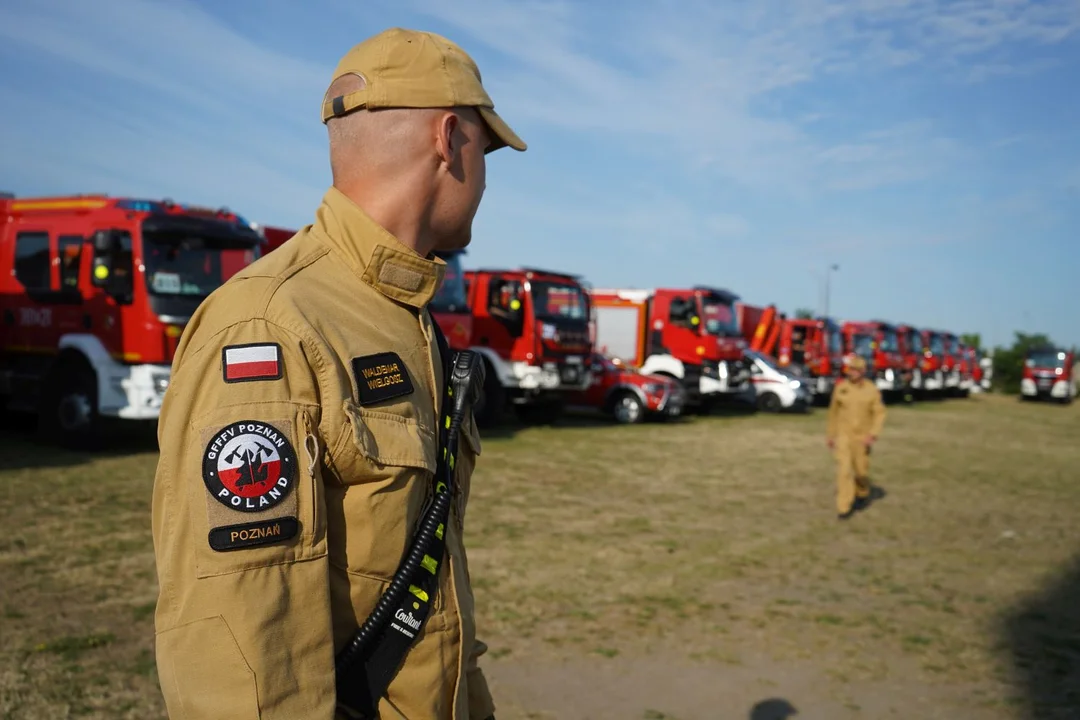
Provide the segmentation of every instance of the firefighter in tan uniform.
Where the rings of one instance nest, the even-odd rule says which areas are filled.
[[[335,658],[370,613],[400,564],[433,486],[444,375],[436,330],[426,308],[443,277],[446,264],[431,251],[464,247],[485,186],[485,153],[508,146],[523,152],[525,143],[496,115],[474,62],[457,46],[437,35],[392,28],[360,44],[343,56],[326,95],[322,115],[328,128],[334,181],[310,223],[286,244],[242,271],[203,302],[189,322],[178,348],[158,430],[161,453],[153,494],[153,535],[160,589],[156,613],[156,654],[161,687],[170,718],[189,720],[327,720],[348,716],[336,697]],[[378,704],[378,718],[493,718],[494,706],[477,659],[487,648],[475,635],[473,598],[462,537],[470,476],[481,447],[469,412],[453,472],[455,491],[448,522],[437,531],[445,544],[431,610]],[[411,636],[417,624],[409,611],[394,615],[396,626]]]
[[[828,412],[827,429],[827,444],[834,452],[838,464],[837,481],[837,509],[839,518],[845,519],[864,506],[870,498],[869,465],[870,450],[883,430],[886,412],[879,389],[865,377],[866,360],[858,355],[851,355],[846,360],[846,378],[839,381],[833,391]]]

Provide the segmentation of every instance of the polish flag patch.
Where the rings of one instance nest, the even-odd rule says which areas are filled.
[[[223,380],[228,383],[263,380],[277,380],[283,376],[280,346],[276,344],[227,345],[222,352]]]

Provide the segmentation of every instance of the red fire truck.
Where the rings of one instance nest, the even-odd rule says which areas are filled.
[[[279,247],[294,236],[298,231],[279,227],[258,225],[254,225],[254,229],[261,235],[264,240],[262,255],[264,255]]]
[[[945,356],[945,347],[942,332],[924,328],[921,332],[923,350],[922,373],[923,391],[938,393],[945,391],[945,372],[944,368]]]
[[[729,291],[698,286],[690,289],[597,289],[590,291],[593,307],[594,338],[598,351],[646,374],[664,375],[681,381],[686,392],[686,406],[705,414],[723,397],[745,393],[751,388],[749,365],[743,355],[747,343],[741,336],[735,307],[738,297]]]
[[[471,337],[473,322],[466,290],[465,277],[461,259],[465,251],[437,252],[436,255],[443,259],[447,265],[442,284],[428,306],[434,319],[443,331],[451,349],[456,351],[468,349]]]
[[[925,391],[924,373],[926,369],[926,361],[923,342],[923,333],[917,328],[908,324],[898,324],[896,328],[898,347],[902,359],[901,372],[901,384],[917,395]]]
[[[472,318],[469,346],[484,357],[486,373],[483,397],[474,410],[478,424],[489,425],[498,422],[507,407],[513,406],[522,419],[544,423],[553,421],[563,412],[567,392],[587,389],[591,380],[587,360],[593,349],[589,326],[589,299],[578,276],[531,268],[515,269],[480,269],[465,271],[465,287]]]
[[[943,355],[942,368],[944,379],[944,389],[947,394],[953,395],[959,393],[961,382],[961,350],[958,336],[950,332],[942,332]]]
[[[10,408],[39,414],[39,427],[46,436],[66,445],[86,447],[101,437],[102,417],[151,421],[158,416],[177,342],[189,317],[208,294],[260,255],[260,238],[245,220],[226,210],[203,209],[164,201],[84,195],[63,197],[0,198],[0,313],[4,329],[0,346],[0,400]]]
[[[1070,404],[1077,395],[1077,380],[1074,374],[1076,359],[1073,353],[1062,348],[1047,346],[1043,346],[1030,349],[1025,356],[1021,382],[1021,397],[1026,400],[1053,399],[1065,404]]]
[[[846,353],[852,353],[862,356],[868,363],[868,377],[874,380],[877,387],[885,394],[904,390],[901,374],[903,359],[901,355],[896,327],[890,323],[876,320],[872,321],[847,321],[843,323],[842,328]]]
[[[778,367],[795,369],[812,382],[816,398],[827,398],[843,371],[843,340],[839,325],[830,319],[798,318],[789,318],[777,312],[775,306],[761,307],[738,303],[739,324],[751,349],[775,357]]]

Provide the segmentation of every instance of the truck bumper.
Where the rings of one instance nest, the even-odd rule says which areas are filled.
[[[887,369],[880,372],[875,379],[876,388],[884,392],[890,392],[902,389],[902,385],[899,374],[894,369]]]
[[[103,416],[107,416],[130,420],[152,420],[159,417],[162,401],[170,379],[170,365],[122,365],[114,362],[111,366],[104,368],[98,367],[99,413]]]
[[[1058,380],[1051,383],[1038,383],[1034,380],[1024,378],[1021,382],[1021,392],[1023,396],[1060,399],[1064,399],[1070,397],[1075,397],[1076,391],[1071,382],[1067,380]]]
[[[944,387],[944,381],[943,374],[940,370],[923,376],[923,389],[929,391],[941,391]]]
[[[511,368],[512,374],[510,381],[522,390],[531,391],[576,391],[588,389],[591,381],[591,373],[586,370],[583,365],[573,364],[561,366],[551,363],[547,363],[542,367],[532,365],[522,362],[512,363]]]
[[[834,378],[828,377],[820,376],[816,379],[815,390],[816,394],[824,396],[831,394],[835,384]]]

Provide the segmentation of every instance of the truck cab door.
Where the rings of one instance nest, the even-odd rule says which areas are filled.
[[[676,295],[671,297],[667,307],[666,320],[662,337],[662,343],[665,351],[684,361],[696,357],[692,349],[698,344],[697,337],[700,333],[701,321],[696,300],[692,295]]]
[[[110,354],[119,360],[136,361],[140,358],[125,357],[126,350],[123,331],[125,316],[133,314],[137,279],[142,277],[135,272],[133,241],[130,231],[113,227],[99,226],[90,229],[87,240],[89,259],[88,282],[91,288],[88,293],[87,312],[93,333],[102,343]],[[127,319],[133,327],[137,325],[133,317]]]

